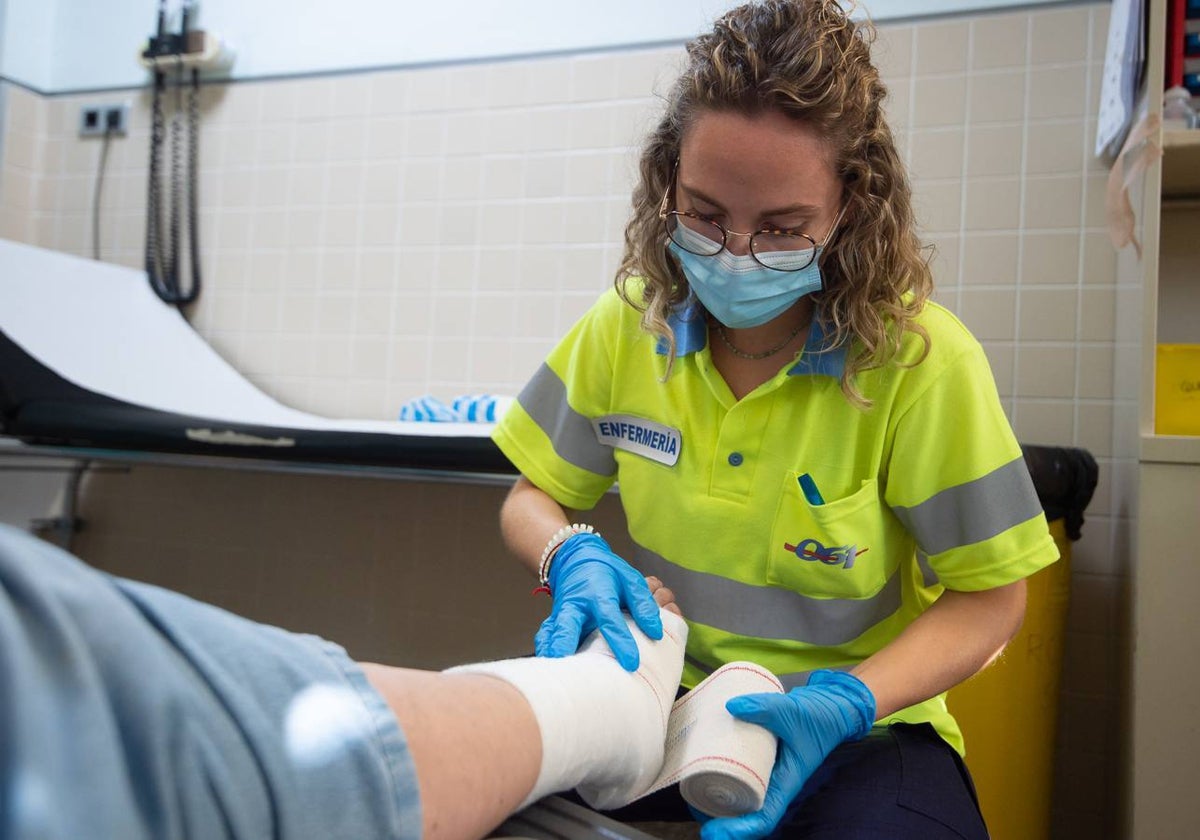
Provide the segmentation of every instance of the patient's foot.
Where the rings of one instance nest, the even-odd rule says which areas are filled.
[[[600,633],[594,632],[582,645],[579,656],[604,656],[614,666],[607,669],[614,688],[613,706],[608,710],[612,755],[608,761],[592,764],[584,781],[577,786],[580,796],[593,807],[600,809],[618,808],[635,800],[647,791],[661,770],[669,715],[681,677],[687,636],[687,625],[679,615],[665,608],[660,610],[664,630],[663,639],[654,642],[640,632],[630,616],[625,617],[638,646],[640,659],[639,669],[632,673],[625,671],[616,661]]]
[[[580,795],[594,807],[611,808],[626,804],[645,793],[661,769],[668,717],[682,672],[687,626],[681,617],[668,610],[660,610],[665,634],[659,642],[650,640],[626,617],[638,647],[641,661],[637,672],[627,672],[618,664],[599,632],[589,637],[576,655],[563,658],[528,658],[463,666],[452,671],[488,674],[509,682],[525,696],[538,723],[542,744],[542,763],[536,785],[524,805],[550,794],[579,786]]]

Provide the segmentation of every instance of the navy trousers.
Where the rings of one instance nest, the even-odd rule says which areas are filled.
[[[772,837],[787,840],[794,838],[837,838],[841,840],[985,840],[988,836],[970,776],[959,755],[927,724],[899,724],[874,729],[866,738],[838,746],[806,784]],[[607,815],[625,822],[694,820],[675,785]]]

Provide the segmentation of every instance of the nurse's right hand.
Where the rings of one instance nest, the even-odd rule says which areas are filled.
[[[535,651],[538,656],[561,657],[574,655],[583,639],[598,629],[625,670],[635,671],[640,663],[636,644],[622,615],[622,610],[628,611],[636,624],[650,639],[662,639],[663,630],[658,606],[644,577],[614,553],[602,538],[593,533],[580,533],[570,537],[559,547],[550,565],[548,580],[553,599],[552,613],[542,624],[535,637]]]

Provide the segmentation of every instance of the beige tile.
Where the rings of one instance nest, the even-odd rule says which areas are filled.
[[[371,114],[377,117],[381,115],[395,115],[405,113],[408,107],[408,90],[409,74],[403,71],[390,70],[372,74],[370,78],[370,102]]]
[[[1027,180],[1025,184],[1024,207],[1024,225],[1026,229],[1075,228],[1079,226],[1082,213],[1082,182],[1080,178],[1068,177],[1064,178],[1036,178]]]
[[[319,295],[317,302],[317,315],[316,332],[321,335],[345,335],[353,332],[356,301],[354,297],[348,294],[332,293]]]
[[[324,122],[314,122],[303,125],[303,130],[298,130],[295,135],[292,150],[293,160],[299,163],[323,163],[331,157],[331,128],[329,124]]]
[[[914,55],[916,75],[959,73],[966,69],[969,34],[969,23],[964,20],[951,20],[916,24],[915,33]]]
[[[960,293],[959,314],[964,323],[976,338],[982,340],[1010,341],[1015,333],[1016,293],[1010,290],[976,289],[968,286],[963,288]]]
[[[894,80],[909,77],[913,71],[913,54],[914,26],[904,24],[881,24],[878,29],[878,37],[871,54],[872,60],[879,70],[881,75],[889,84]]]
[[[1082,173],[1084,154],[1084,139],[1082,122],[1042,123],[1032,122],[1027,129],[1026,172],[1033,174],[1047,174],[1058,175]]]
[[[358,205],[337,205],[326,207],[323,212],[322,231],[322,244],[330,248],[347,247],[355,247],[359,245],[360,225],[360,214]]]
[[[963,238],[963,272],[962,283],[969,285],[992,285],[1015,286],[1018,278],[1018,239],[1015,233],[993,234],[969,234]]]
[[[522,242],[532,244],[562,243],[565,229],[565,215],[569,207],[566,203],[557,201],[548,201],[537,203],[527,203],[522,209]]]
[[[523,195],[525,178],[526,159],[517,157],[490,157],[483,160],[483,178],[480,195],[486,201],[502,200],[519,198]]]
[[[429,366],[435,346],[426,337],[393,338],[390,343],[392,358],[390,369],[390,375],[395,382],[407,384],[417,382],[424,383],[429,375]]]
[[[293,165],[289,170],[288,202],[293,208],[298,205],[318,206],[325,202],[325,193],[326,169],[322,165]]]
[[[565,157],[565,183],[564,187],[566,194],[577,197],[606,195],[609,176],[609,171],[612,155],[606,152],[585,152]]]
[[[469,380],[469,344],[464,340],[445,342],[440,335],[429,361],[429,375],[434,386],[439,382],[460,383]]]
[[[335,163],[326,167],[325,190],[322,201],[326,205],[356,205],[360,203],[364,194],[365,166],[360,163]]]
[[[602,244],[604,240],[606,207],[602,204],[587,201],[570,203],[564,213],[563,242],[576,245]]]
[[[967,182],[964,221],[965,228],[967,232],[990,230],[1016,230],[1020,219],[1020,203],[1021,183],[1014,179],[972,179]]]
[[[333,92],[331,106],[328,115],[331,119],[358,118],[365,117],[373,113],[371,98],[372,90],[372,80],[369,75],[355,73],[340,76],[333,78]]]
[[[358,244],[364,247],[376,247],[393,246],[397,241],[399,230],[399,205],[385,203],[356,208],[359,215],[359,235]]]
[[[410,159],[403,164],[402,193],[405,202],[438,201],[441,196],[441,189],[442,167],[437,163],[425,160]]]
[[[218,104],[211,116],[215,120],[226,125],[246,125],[258,123],[261,119],[261,101],[263,86],[256,83],[227,84]]]
[[[322,213],[317,207],[300,207],[289,210],[288,217],[287,243],[289,247],[311,247],[320,241]]]
[[[1027,233],[1022,238],[1021,283],[1025,285],[1052,284],[1076,284],[1079,276],[1079,233]]]
[[[956,178],[961,177],[964,154],[964,134],[961,128],[951,129],[920,130],[912,132],[913,147],[910,171],[913,179],[933,179]]]
[[[372,249],[364,249],[359,253],[360,289],[366,292],[391,293],[396,286],[398,261],[397,254],[394,248],[387,247]]]
[[[1076,337],[1076,315],[1078,308],[1077,292],[1073,289],[1041,289],[1028,287],[1022,289],[1020,298],[1018,338],[1023,341],[1074,341]]]
[[[1026,61],[1028,16],[1024,14],[1006,14],[995,16],[986,16],[971,20],[972,68],[982,69],[1023,66]]]
[[[265,123],[290,123],[295,121],[298,101],[304,94],[304,80],[289,79],[262,83],[260,90],[260,119]]]
[[[532,152],[541,151],[561,151],[569,148],[569,127],[573,108],[569,106],[533,110],[527,115],[528,127],[527,150]]]
[[[372,336],[356,335],[352,345],[351,376],[358,380],[372,380],[381,382],[387,378],[389,351],[389,343],[385,338]],[[358,327],[356,322],[356,332]]]
[[[400,200],[401,192],[401,167],[399,163],[391,160],[369,160],[364,169],[364,187],[362,197],[365,204],[396,204]]]
[[[609,138],[613,131],[614,119],[612,109],[602,104],[579,105],[572,109],[573,116],[567,130],[567,144],[570,149],[587,149],[608,148],[611,144]]]
[[[1113,431],[1113,417],[1110,404],[1105,403],[1081,403],[1078,408],[1077,445],[1086,449],[1095,457],[1105,457],[1111,454]]]
[[[28,214],[18,212],[7,207],[0,206],[0,238],[31,244],[42,244],[41,238],[34,235]],[[54,242],[45,242],[46,247],[52,246]],[[52,230],[43,232],[53,235]]]
[[[888,82],[887,95],[883,103],[886,120],[893,133],[899,136],[903,136],[911,122],[911,96],[909,79],[898,79],[894,83]],[[899,148],[902,157],[905,149]]]
[[[626,53],[622,58],[614,63],[613,72],[616,77],[616,85],[614,94],[616,98],[637,98],[649,96],[654,90],[663,67],[663,54],[658,50],[639,50]],[[552,100],[560,103],[569,100],[559,96]]]
[[[440,250],[438,264],[437,295],[446,292],[471,292],[476,288],[477,262],[474,250],[459,248],[444,248]]]
[[[1073,444],[1074,436],[1074,403],[1070,400],[1057,400],[1038,398],[1016,399],[1014,430],[1022,443],[1058,446],[1068,446]]]
[[[914,201],[918,222],[923,230],[931,232],[958,232],[961,223],[962,213],[962,182],[956,179],[947,181],[914,182]]]
[[[1111,289],[1085,287],[1081,292],[1080,306],[1081,310],[1080,317],[1081,322],[1079,339],[1083,341],[1095,341],[1110,342],[1114,340],[1116,334],[1117,298],[1116,292]]]
[[[290,180],[290,174],[285,166],[273,166],[269,168],[260,168],[254,172],[256,204],[260,206],[277,206],[282,207],[286,205]]]
[[[560,154],[531,156],[526,162],[525,193],[526,198],[562,197],[566,192],[566,158]]]
[[[1087,112],[1089,103],[1087,77],[1087,68],[1082,66],[1035,68],[1030,68],[1029,119],[1051,119],[1082,118]]]
[[[406,153],[409,133],[409,126],[405,118],[387,116],[370,119],[367,127],[366,150],[367,160],[374,162],[399,159]]]
[[[1085,177],[1086,189],[1086,197],[1084,211],[1084,225],[1089,228],[1102,228],[1107,229],[1106,204],[1106,196],[1107,174],[1090,174]]]
[[[571,59],[571,77],[570,93],[571,101],[577,103],[601,100],[609,100],[615,98],[617,89],[617,75],[613,56],[605,55],[581,55]]]
[[[482,295],[476,294],[472,301],[473,305],[469,314],[470,333],[474,339],[501,340],[510,338],[514,333],[517,304],[515,299],[509,295]]]
[[[480,112],[469,112],[465,113],[451,113],[446,116],[445,155],[452,156],[480,155],[488,151],[487,140],[484,130],[486,123],[486,116]]]
[[[1079,371],[1078,398],[1085,399],[1110,400],[1113,396],[1114,366],[1114,350],[1111,344],[1100,344],[1096,345],[1080,345],[1078,349],[1079,353]]]
[[[404,152],[409,159],[443,155],[445,147],[446,117],[441,114],[423,114],[410,117],[404,123],[405,131],[403,145]]]
[[[933,275],[935,287],[947,295],[961,283],[959,263],[961,246],[959,236],[931,236],[926,239],[933,249],[930,265]]]
[[[442,67],[431,67],[407,71],[407,111],[414,114],[433,113],[446,110],[449,106],[450,77]]]
[[[1083,281],[1085,285],[1112,285],[1116,283],[1116,253],[1107,234],[1101,233],[1083,233]],[[1089,190],[1092,184],[1088,182]]]
[[[912,124],[914,128],[953,125],[961,125],[965,122],[966,106],[966,79],[962,76],[917,78],[913,94]]]
[[[1075,6],[1067,9],[1042,11],[1031,15],[1030,62],[1036,64],[1082,62],[1088,57],[1089,39],[1089,21],[1090,9],[1086,6]]]
[[[1055,346],[1042,346],[1022,345],[1017,355],[1017,369],[1016,394],[1017,398],[1050,398],[1073,399],[1075,395],[1075,349],[1073,345]]]
[[[489,104],[488,87],[488,78],[494,67],[490,65],[466,65],[446,69],[449,75],[447,97],[447,105],[454,110],[478,110],[484,108]]]
[[[992,176],[1017,176],[1021,174],[1022,160],[1023,130],[1020,125],[983,125],[970,128],[967,135],[967,177]]]
[[[392,294],[378,293],[359,293],[354,299],[354,336],[388,336],[392,334]]]
[[[430,246],[438,244],[438,221],[436,213],[431,205],[411,204],[405,204],[402,209],[400,225],[400,237],[399,242],[402,247],[413,246]]]

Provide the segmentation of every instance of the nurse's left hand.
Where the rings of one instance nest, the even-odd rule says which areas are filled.
[[[742,816],[715,818],[705,823],[701,830],[702,840],[750,840],[767,836],[775,829],[807,780],[833,749],[844,741],[864,737],[874,722],[876,706],[874,697],[865,684],[850,674],[838,671],[820,670],[812,673],[807,685],[783,694],[768,693],[738,696],[727,701],[726,708],[734,717],[763,726],[779,738],[779,749],[762,809]]]

